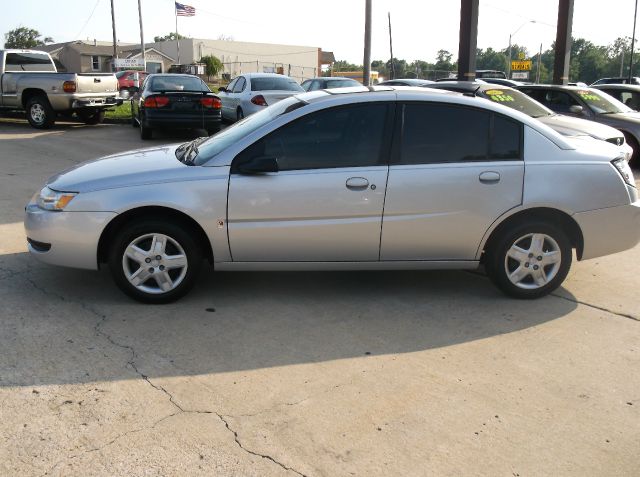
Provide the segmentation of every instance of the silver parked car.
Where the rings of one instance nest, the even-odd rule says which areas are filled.
[[[507,294],[521,298],[538,298],[561,285],[570,268],[574,248],[579,261],[629,249],[640,241],[640,202],[631,170],[615,146],[589,137],[568,139],[529,116],[496,103],[454,93],[419,88],[364,87],[317,91],[286,99],[210,137],[183,144],[136,150],[81,164],[50,179],[26,207],[25,227],[30,252],[41,262],[93,270],[107,262],[116,282],[126,294],[144,302],[170,302],[192,288],[204,259],[218,270],[475,269],[483,262],[491,280]]]
[[[271,73],[248,73],[234,78],[227,86],[220,88],[218,94],[222,102],[222,120],[237,121],[281,100],[305,91],[294,79],[287,76]]]
[[[343,77],[319,77],[305,80],[301,83],[301,87],[306,91],[313,91],[323,89],[330,89],[362,86],[362,84],[354,79]]]

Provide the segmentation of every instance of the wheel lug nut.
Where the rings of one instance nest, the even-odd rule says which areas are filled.
[[[162,257],[160,255],[156,255],[155,259],[157,260],[161,260]]]
[[[525,264],[525,268],[529,268],[530,265],[529,262],[526,262]]]
[[[538,270],[539,268],[539,266],[538,265],[534,265],[534,270]]]
[[[164,271],[165,269],[164,265],[160,265],[159,268],[160,271]]]
[[[150,273],[154,273],[154,268],[152,267],[148,269],[149,274]]]
[[[542,258],[542,256],[538,256],[537,259],[538,261],[542,261],[543,256]]]
[[[534,255],[531,253],[529,253],[528,256],[529,258],[533,258]]]
[[[151,261],[151,259],[150,258],[146,258],[145,261],[146,263],[150,263]]]

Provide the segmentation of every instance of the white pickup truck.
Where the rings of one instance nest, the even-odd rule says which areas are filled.
[[[88,124],[98,124],[104,119],[104,109],[123,103],[118,94],[118,82],[114,74],[108,73],[89,74],[73,73],[58,73],[53,61],[48,53],[34,50],[0,50],[0,110],[25,110],[31,126],[41,129],[49,128],[53,125],[58,115],[71,116],[74,112],[80,120]]]

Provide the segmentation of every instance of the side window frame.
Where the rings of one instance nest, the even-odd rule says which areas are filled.
[[[231,93],[235,87],[235,85],[237,82],[239,77],[235,77],[237,78],[233,78],[226,87],[226,91],[227,93]]]
[[[282,129],[287,127],[298,121],[302,121],[314,114],[320,113],[332,110],[365,105],[376,105],[383,104],[386,106],[383,130],[389,132],[383,136],[380,146],[379,154],[376,164],[357,166],[348,165],[344,166],[334,166],[310,168],[292,169],[283,170],[282,172],[296,172],[314,170],[322,170],[346,168],[389,166],[390,162],[391,151],[392,147],[394,123],[398,104],[394,101],[371,101],[373,102],[353,103],[345,105],[334,106],[310,112],[306,114],[293,119],[280,127],[266,134],[249,145],[237,154],[232,161],[230,174],[238,174],[237,165],[243,159],[242,155],[259,142],[264,141]]]
[[[247,81],[245,77],[244,76],[240,76],[237,80],[236,84],[235,84],[232,92],[235,93],[241,93],[246,89]],[[238,85],[242,85],[242,88],[238,90]]]
[[[473,164],[489,162],[497,162],[502,163],[507,162],[524,161],[524,128],[523,124],[505,115],[495,112],[491,110],[464,105],[460,105],[449,103],[425,101],[405,101],[397,103],[395,110],[395,116],[391,149],[390,156],[390,165],[397,165],[418,166],[442,164]],[[405,107],[410,104],[437,105],[445,104],[451,107],[485,112],[489,114],[489,119],[487,143],[486,157],[482,160],[475,160],[439,161],[408,164],[402,162],[402,141],[404,133],[404,117]],[[494,131],[494,119],[496,115],[518,125],[519,129],[519,156],[516,160],[512,158],[506,159],[491,158],[492,153],[491,148]]]

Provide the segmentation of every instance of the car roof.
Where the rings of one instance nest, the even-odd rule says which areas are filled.
[[[490,84],[485,82],[475,81],[440,81],[435,83],[427,85],[426,88],[439,89],[447,89],[447,87],[455,87],[458,89],[462,89],[468,92],[474,92],[478,90],[484,91],[490,89],[513,89],[508,86],[499,84]]]
[[[592,86],[563,85],[553,85],[555,84],[547,85],[541,85],[527,85],[519,86],[515,89],[551,89],[571,91],[582,91],[586,89],[592,89]]]
[[[238,77],[243,76],[250,79],[252,78],[271,77],[290,78],[289,76],[281,74],[275,73],[267,73],[251,72],[253,73],[249,73],[239,74]]]
[[[633,91],[640,92],[640,85],[632,84],[599,84],[590,86],[597,89],[605,89],[620,90]]]

